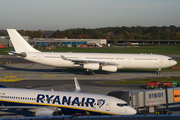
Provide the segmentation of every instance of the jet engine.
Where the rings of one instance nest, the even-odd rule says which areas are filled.
[[[100,65],[98,64],[100,63],[88,63],[81,65],[82,68],[94,70],[99,70]]]
[[[49,116],[60,115],[60,111],[48,109],[44,109],[42,110],[38,110],[35,114],[35,116]]]
[[[106,66],[102,66],[101,69],[105,71],[114,72],[118,71],[117,70],[117,66],[115,65],[104,65]]]

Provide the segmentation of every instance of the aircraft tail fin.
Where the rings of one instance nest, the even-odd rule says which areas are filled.
[[[81,92],[82,91],[78,82],[75,76],[74,79],[76,90],[72,92]]]
[[[17,53],[26,52],[41,52],[37,50],[32,47],[15,29],[7,29],[9,35],[15,50]]]

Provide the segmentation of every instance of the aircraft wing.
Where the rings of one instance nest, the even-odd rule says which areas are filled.
[[[109,62],[99,61],[88,60],[76,59],[69,59],[62,55],[61,56],[63,60],[67,60],[73,62],[77,63],[75,64],[89,63],[100,63],[102,65],[119,65],[113,62]]]

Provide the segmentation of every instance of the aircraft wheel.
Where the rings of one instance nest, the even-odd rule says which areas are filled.
[[[88,70],[84,73],[87,75],[94,75],[96,73],[92,70]]]
[[[160,71],[157,71],[157,74],[160,75]]]
[[[157,73],[159,76],[161,72],[161,68],[159,68],[157,72]]]
[[[91,73],[88,71],[86,71],[85,74],[88,75]]]
[[[91,71],[91,75],[95,75],[95,72],[93,71]]]
[[[90,71],[88,69],[85,73],[86,75],[90,75]]]

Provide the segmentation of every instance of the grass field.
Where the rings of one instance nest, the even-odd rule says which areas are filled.
[[[173,46],[149,46],[133,47],[113,47],[107,48],[109,47],[97,48],[99,47],[93,48],[82,48],[70,47],[72,48],[62,47],[58,48],[55,50],[42,50],[45,51],[64,52],[70,52],[68,51],[75,52],[83,52],[100,53],[145,53],[162,54],[180,54],[180,45],[177,45]]]
[[[180,82],[180,78],[175,78],[168,77],[164,78],[160,78],[146,79],[145,78],[136,80],[119,80],[115,82],[108,82],[104,84],[144,84],[145,86],[146,82],[151,81],[159,81],[164,82],[171,81],[175,81]]]
[[[97,48],[99,47],[93,48],[85,48],[69,47],[71,48],[67,47],[60,47],[54,50],[43,50],[37,49],[41,51],[52,52],[50,51],[57,52],[80,52],[97,53],[144,53],[151,54],[149,53],[158,54],[180,54],[180,45],[170,45],[168,46],[149,46],[133,47],[113,47],[107,48],[109,47]],[[14,50],[14,48],[0,48],[0,55],[5,55],[9,53],[5,52],[6,51]]]

